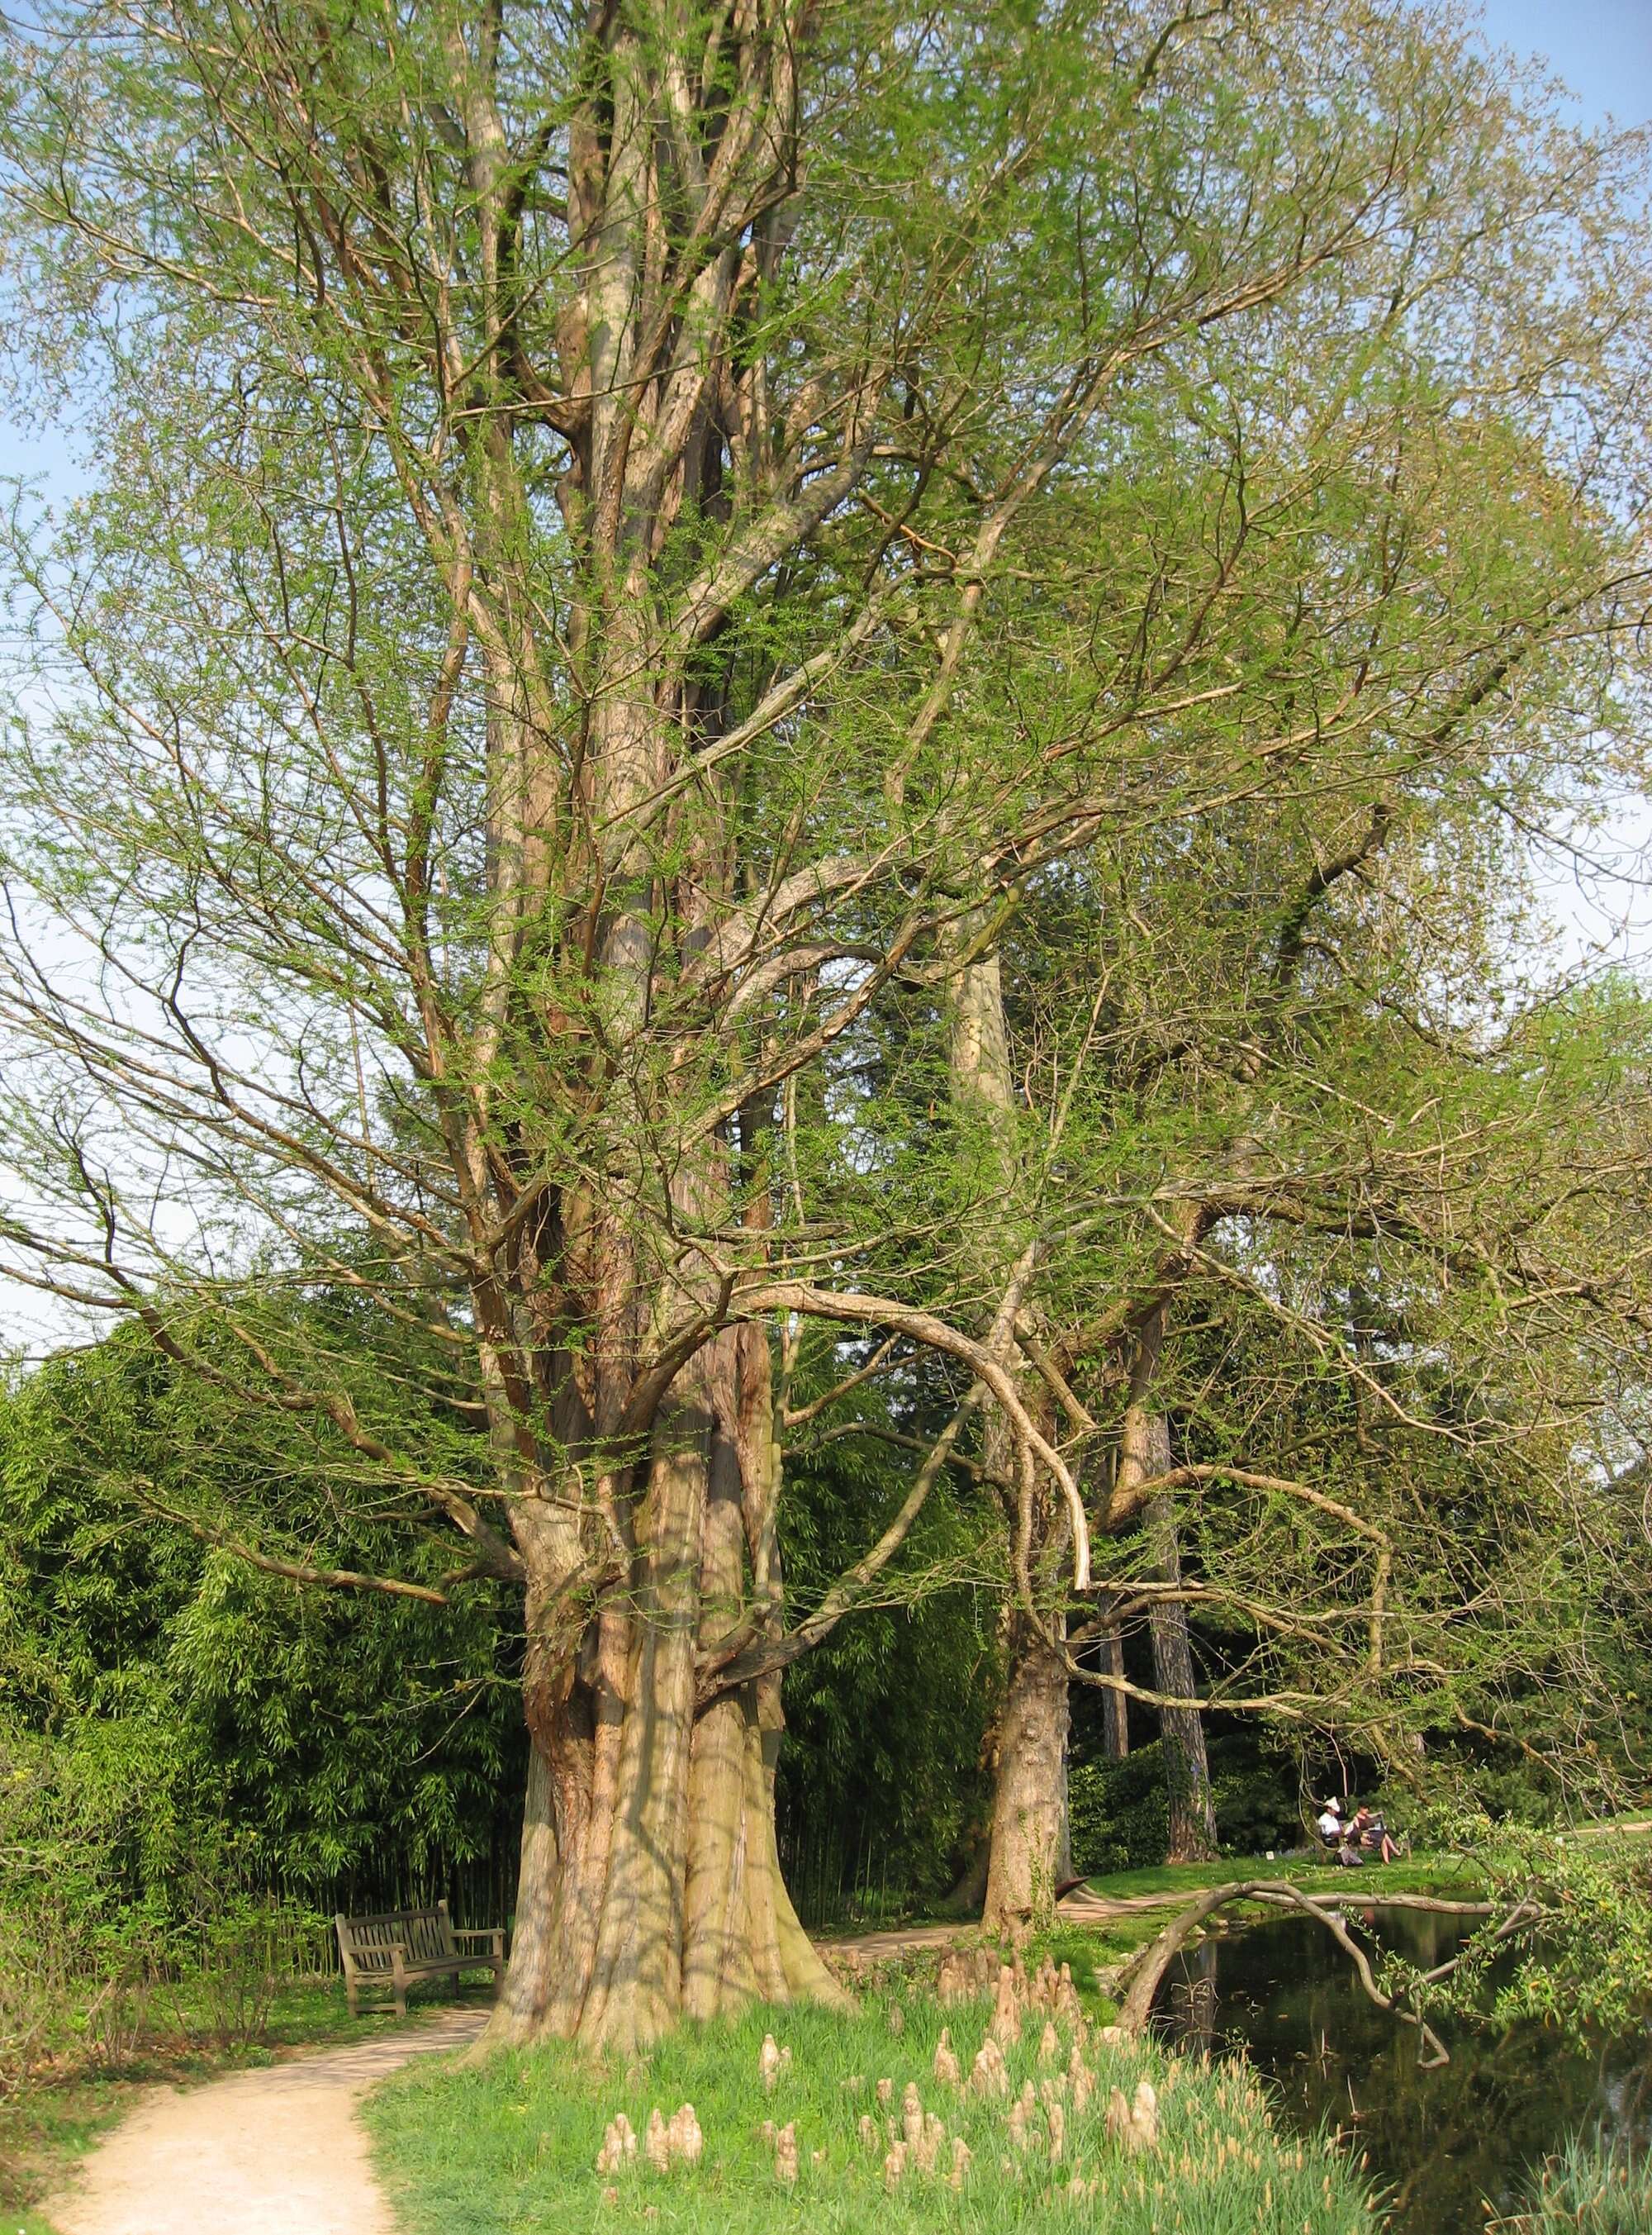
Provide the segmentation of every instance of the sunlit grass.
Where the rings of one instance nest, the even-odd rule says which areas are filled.
[[[1094,1877],[1086,1882],[1093,1892],[1114,1900],[1163,1894],[1193,1893],[1210,1886],[1255,1878],[1285,1879],[1308,1891],[1360,1892],[1379,1900],[1384,1892],[1472,1893],[1475,1873],[1468,1859],[1452,1854],[1426,1852],[1383,1865],[1373,1863],[1360,1870],[1326,1863],[1317,1856],[1243,1857],[1226,1856],[1213,1862],[1162,1865]]]
[[[950,2006],[873,1994],[852,2017],[809,2008],[753,2010],[736,2023],[681,2029],[632,2068],[599,2064],[555,2045],[472,2068],[421,2063],[389,2081],[368,2107],[380,2167],[410,2235],[515,2235],[647,2226],[697,2235],[770,2235],[1027,2229],[1146,2235],[1346,2235],[1374,2224],[1355,2173],[1325,2145],[1288,2140],[1273,2129],[1260,2088],[1244,2068],[1174,2061],[1152,2048],[1091,2038],[1083,2054],[1098,2083],[1087,2104],[1076,2108],[1069,2071],[1073,2028],[1059,2025],[1059,2057],[1040,2057],[1043,2012],[1029,2013],[1020,2044],[1007,2049],[1010,2093],[991,2099],[934,2078],[936,2043],[945,2022],[966,2081],[993,2014],[985,2000]],[[700,2163],[656,2173],[641,2153],[617,2174],[595,2170],[608,2123],[622,2111],[641,2137],[655,2108],[667,2120],[684,2102],[694,2105],[705,2142]],[[909,2081],[947,2131],[932,2174],[908,2168],[891,2185],[885,2161]],[[1160,2097],[1158,2146],[1134,2154],[1107,2132],[1110,2091],[1130,2097],[1146,2078]],[[760,2081],[760,2049],[768,2030],[793,2055],[770,2094]],[[796,2146],[795,2182],[779,2178],[774,2130],[791,2126]],[[1036,2106],[1019,2148],[1011,2112],[1029,2081]],[[1050,2157],[1050,2101],[1062,2101],[1065,2133],[1059,2160]],[[958,2136],[972,2158],[957,2192],[946,2183]],[[878,2103],[878,2080],[889,2081],[887,2106]],[[891,2032],[890,2009],[901,2010],[902,2030]]]
[[[1480,1880],[1471,1858],[1454,1852],[1423,1851],[1385,1865],[1370,1862],[1362,1868],[1347,1868],[1328,1862],[1317,1853],[1266,1856],[1225,1855],[1212,1862],[1155,1865],[1091,1876],[1083,1883],[1095,1895],[1112,1900],[1191,1896],[1210,1886],[1249,1878],[1282,1878],[1308,1891],[1360,1892],[1379,1900],[1382,1893],[1429,1893],[1472,1898]],[[944,1925],[961,1932],[968,1930],[967,1920],[915,1911],[872,1918],[822,1930],[817,1937],[846,1945],[890,1931]]]

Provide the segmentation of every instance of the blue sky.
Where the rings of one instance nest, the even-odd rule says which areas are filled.
[[[1652,0],[1485,0],[1482,15],[1487,38],[1523,56],[1544,56],[1576,95],[1580,113],[1592,121],[1610,115],[1623,125],[1652,121]]]

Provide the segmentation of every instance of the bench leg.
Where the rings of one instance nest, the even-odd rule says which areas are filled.
[[[407,2012],[407,1998],[408,1976],[402,1952],[399,1947],[392,1950],[392,1975],[397,2017],[405,2018]]]
[[[347,1998],[349,2015],[353,2018],[359,2016],[359,1986],[356,1976],[352,1975],[347,1979]]]

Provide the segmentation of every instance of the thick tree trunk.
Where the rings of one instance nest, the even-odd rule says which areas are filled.
[[[756,1329],[720,1334],[682,1372],[656,1425],[624,1611],[611,1607],[580,1631],[572,1653],[557,1627],[558,1597],[571,1579],[546,1569],[531,1580],[529,1664],[525,1690],[532,1747],[515,1936],[509,1972],[484,2045],[492,2048],[550,2033],[630,2053],[644,2047],[682,2015],[713,2017],[753,1997],[839,1999],[839,1992],[801,1930],[780,1876],[774,1831],[774,1773],[781,1724],[778,1678],[761,1678],[697,1707],[695,1656],[750,1601],[748,1562],[776,1605],[772,1530],[767,1345]]]
[[[1010,1623],[1008,1684],[997,1723],[994,1804],[983,1923],[991,1930],[1048,1916],[1053,1911],[1055,1885],[1072,1873],[1067,1788],[1067,1747],[1069,1719],[1068,1680],[1066,1667],[1024,1616],[1018,1612]]]
[[[555,2034],[634,2049],[685,2013],[707,2018],[751,1996],[836,1992],[798,1924],[777,1865],[773,1785],[782,1720],[777,1676],[702,1696],[706,1656],[742,1629],[776,1635],[782,1605],[774,1519],[779,1482],[767,1340],[755,1327],[717,1329],[728,1298],[682,1242],[733,1216],[760,1225],[761,1186],[741,1205],[728,1124],[701,1124],[710,1078],[746,1060],[720,995],[684,1000],[685,973],[728,926],[743,890],[734,795],[700,755],[726,718],[732,672],[713,649],[732,605],[866,467],[863,449],[800,484],[808,423],[775,442],[763,354],[748,339],[794,192],[798,18],[762,3],[713,27],[651,6],[591,16],[559,145],[571,280],[556,316],[556,367],[523,357],[517,279],[526,169],[510,152],[496,14],[482,10],[471,43],[448,26],[444,45],[469,156],[467,188],[488,342],[465,377],[476,507],[457,553],[445,515],[436,538],[460,629],[487,667],[489,955],[469,1060],[476,1114],[449,1144],[479,1267],[472,1297],[486,1348],[490,1421],[526,1588],[526,1711],[532,1749],[514,1955],[489,2042]],[[555,486],[570,573],[557,659],[545,657],[545,606],[517,431],[545,408],[568,454]],[[542,1134],[493,1102],[493,1063],[502,1047],[545,1045],[552,1123]],[[519,1194],[517,1169],[601,1174]],[[708,543],[703,568],[685,567],[684,523]]]
[[[1169,1820],[1169,1862],[1214,1859],[1218,1848],[1202,1718],[1197,1708],[1161,1707],[1159,1711]],[[1155,1600],[1150,1619],[1156,1690],[1183,1699],[1194,1697],[1196,1686],[1185,1601]],[[1150,1499],[1144,1519],[1157,1579],[1174,1585],[1180,1583],[1180,1564],[1173,1499],[1163,1494]],[[1149,1465],[1153,1475],[1167,1472],[1172,1465],[1167,1421],[1157,1413],[1149,1423]]]

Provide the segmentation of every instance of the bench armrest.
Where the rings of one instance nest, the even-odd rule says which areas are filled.
[[[453,1937],[457,1947],[467,1943],[486,1943],[491,1953],[503,1959],[505,1934],[502,1928],[454,1928]]]

